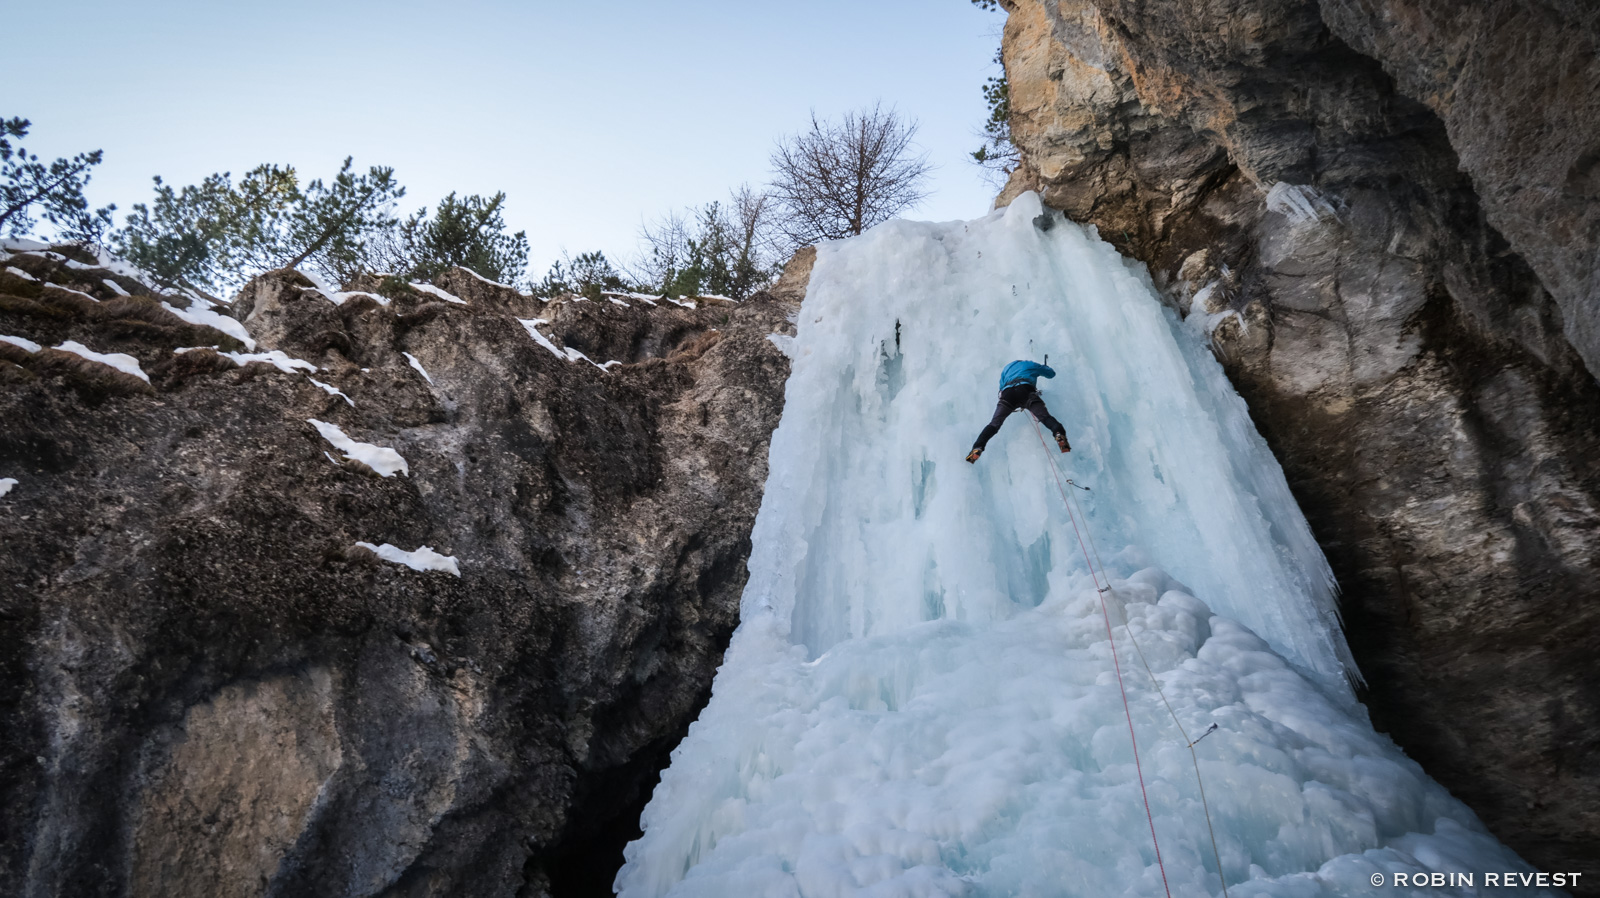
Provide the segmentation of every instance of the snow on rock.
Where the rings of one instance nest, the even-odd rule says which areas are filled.
[[[83,297],[97,303],[100,301],[96,297],[84,292],[52,283],[45,283],[46,288],[54,289],[73,294]]]
[[[37,253],[48,249],[48,244],[22,238],[13,237],[0,239],[0,249],[8,254]]]
[[[612,360],[604,364],[596,363],[585,354],[578,350],[570,347],[563,349],[557,347],[547,338],[538,331],[536,325],[549,323],[547,319],[517,319],[524,327],[534,341],[545,348],[554,355],[566,361],[585,361],[603,371],[609,371],[612,366],[620,366],[623,362]]]
[[[684,300],[674,297],[664,297],[670,302],[679,306],[693,310],[699,308],[693,300]]]
[[[259,353],[218,352],[219,354],[233,361],[240,366],[255,363],[269,364],[283,372],[292,374],[299,370],[310,372],[318,370],[315,364],[288,356],[280,350],[270,350]],[[186,349],[175,350],[182,353]]]
[[[633,300],[646,303],[647,305],[656,306],[659,300],[665,297],[633,292],[602,291],[602,296],[611,299],[618,299]]]
[[[382,306],[388,306],[391,300],[387,297],[375,293],[364,291],[344,291],[328,295],[329,299],[337,305],[341,305],[350,299],[358,297],[366,297],[372,299]]]
[[[629,303],[621,299],[614,297],[607,297],[608,301],[624,308],[631,308]]]
[[[37,353],[42,348],[40,344],[21,337],[5,335],[0,335],[0,342],[5,342],[19,347],[31,353]]]
[[[463,271],[479,281],[486,284],[516,292],[523,296],[528,296],[529,294],[522,293],[514,287],[503,283],[491,280],[464,266],[457,266]]]
[[[387,543],[376,545],[359,540],[356,545],[373,551],[380,559],[403,565],[417,571],[435,570],[448,572],[459,578],[461,576],[457,560],[452,556],[441,555],[428,546],[422,546],[414,551],[405,551]]]
[[[162,300],[162,307],[187,323],[208,327],[231,336],[243,343],[247,349],[253,351],[256,347],[256,342],[249,334],[241,322],[231,317],[214,312],[207,308],[193,309],[179,309]]]
[[[609,366],[623,364],[613,360],[603,364],[595,362],[582,352],[573,348],[569,347],[565,349],[566,358],[570,361],[583,361],[588,363],[603,371],[609,371]]]
[[[431,377],[417,358],[408,352],[402,352],[410,365],[413,368],[431,385],[434,383]]]
[[[29,281],[37,281],[37,278],[22,270],[12,266],[7,266],[6,271],[14,275]]]
[[[344,453],[346,458],[361,463],[381,476],[388,478],[400,472],[409,476],[409,466],[403,457],[394,449],[361,442],[351,439],[336,425],[314,419],[307,419],[329,443]]]
[[[53,348],[77,355],[88,360],[109,366],[119,371],[136,377],[149,384],[149,378],[142,370],[136,358],[130,355],[121,353],[98,353],[75,341],[66,341]]]
[[[109,278],[103,278],[102,283],[118,295],[124,297],[132,296],[115,281]]]
[[[335,387],[312,378],[306,378],[314,385],[331,395],[344,399],[351,407],[355,407],[353,401],[339,389]]]
[[[433,285],[414,281],[409,284],[415,289],[452,303],[466,305],[465,301],[444,290]]]
[[[563,360],[569,360],[564,351],[558,348],[547,338],[538,331],[536,325],[541,324],[548,324],[548,319],[517,319],[524,327],[530,336],[535,342]]]
[[[380,305],[387,306],[391,303],[390,299],[379,294],[363,291],[335,291],[331,292],[318,287],[303,288],[303,290],[311,290],[317,292],[336,305],[341,305],[352,298],[361,297],[371,298]]]
[[[19,482],[16,478],[0,478],[0,497],[7,495]]]

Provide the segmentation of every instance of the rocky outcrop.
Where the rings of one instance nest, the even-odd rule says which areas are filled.
[[[1024,160],[998,202],[1030,188],[1148,267],[1158,288],[1191,325],[1204,328],[1284,468],[1340,579],[1349,640],[1365,675],[1373,720],[1479,814],[1499,837],[1543,869],[1581,871],[1600,884],[1593,848],[1600,836],[1600,665],[1584,647],[1600,637],[1600,408],[1595,262],[1600,208],[1590,184],[1597,146],[1592,125],[1600,98],[1594,9],[1562,0],[1528,4],[1415,0],[1223,0],[1010,0],[1004,42],[1014,137]]]
[[[789,304],[771,297],[683,305],[628,297],[542,302],[456,270],[438,279],[439,293],[374,281],[331,299],[293,271],[254,280],[228,309],[274,357],[251,362],[237,338],[180,317],[186,303],[83,263],[19,253],[0,276],[0,333],[26,339],[0,345],[0,476],[18,481],[0,500],[0,667],[0,894],[33,896],[604,895],[656,774],[704,700],[736,618],[750,536],[789,363],[766,335],[791,332]],[[147,380],[51,347],[66,341],[131,357]],[[405,460],[405,472],[358,447],[337,448],[311,420]],[[413,569],[380,556],[424,548],[438,569]]]

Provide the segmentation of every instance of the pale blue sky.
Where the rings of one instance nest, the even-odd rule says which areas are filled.
[[[507,223],[528,233],[534,275],[562,253],[602,249],[615,258],[635,251],[640,220],[725,196],[732,185],[765,181],[773,140],[804,125],[812,108],[825,117],[880,100],[921,121],[918,141],[937,165],[930,198],[910,216],[938,220],[975,217],[987,211],[994,190],[967,159],[985,112],[979,86],[990,75],[1002,17],[960,0],[823,0],[806,4],[703,1],[674,3],[418,2],[91,2],[64,7],[45,3],[20,4],[6,12],[8,30],[28,38],[9,48],[2,114],[34,121],[29,150],[52,157],[100,147],[107,155],[89,188],[90,200],[126,208],[149,197],[152,174],[183,185],[214,171],[242,172],[261,162],[292,163],[308,178],[332,173],[346,154],[359,165],[390,164],[408,191],[404,207],[430,206],[446,192],[508,194]]]

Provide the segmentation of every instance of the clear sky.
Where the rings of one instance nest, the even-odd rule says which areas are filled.
[[[910,216],[938,220],[975,217],[986,212],[995,191],[967,159],[985,112],[979,86],[990,75],[1002,17],[960,0],[820,0],[811,3],[731,2],[472,2],[439,3],[287,0],[275,3],[86,0],[67,10],[49,3],[18,4],[6,11],[8,74],[0,114],[34,121],[27,148],[47,158],[100,147],[106,154],[87,191],[94,204],[117,203],[119,220],[132,203],[149,200],[152,174],[181,186],[217,170],[239,174],[262,162],[294,164],[305,178],[331,175],[348,154],[358,165],[389,164],[408,191],[403,207],[431,206],[444,193],[508,193],[507,224],[529,234],[531,274],[539,275],[561,253],[602,249],[615,259],[635,252],[640,222],[674,209],[722,198],[739,182],[763,183],[774,140],[805,125],[812,109],[824,118],[880,100],[921,121],[918,142],[936,165],[930,198]]]

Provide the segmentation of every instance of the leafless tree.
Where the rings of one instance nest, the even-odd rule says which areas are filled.
[[[809,129],[781,140],[770,159],[775,172],[772,195],[783,210],[778,226],[797,246],[856,235],[925,199],[924,183],[932,167],[925,154],[914,153],[912,142],[918,127],[915,121],[903,119],[895,110],[876,105],[846,114],[839,121],[819,121],[813,113]]]
[[[673,211],[641,226],[642,254],[626,265],[627,274],[643,289],[678,295],[709,292],[741,299],[771,282],[786,257],[787,242],[774,231],[775,203],[769,195],[744,184],[732,191],[727,203],[711,202],[700,207]]]

